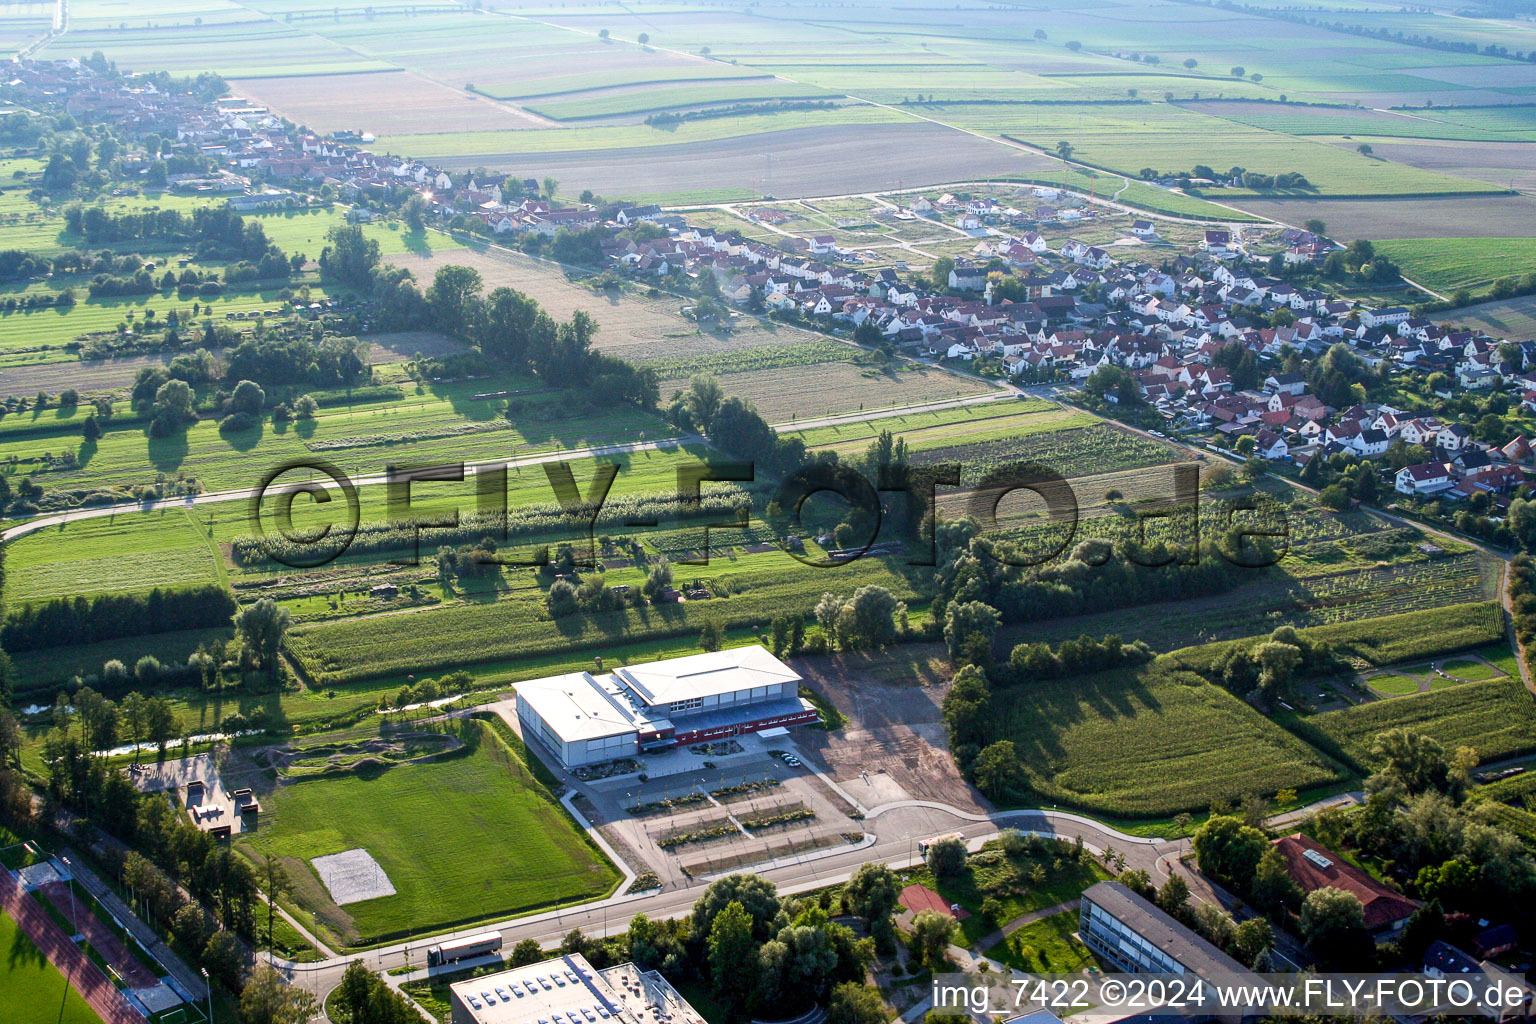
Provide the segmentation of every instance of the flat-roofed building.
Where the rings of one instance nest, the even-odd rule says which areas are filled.
[[[778,727],[815,722],[818,712],[797,693],[801,678],[794,670],[760,646],[751,646],[620,668],[603,675],[581,672],[532,680],[515,685],[517,714],[526,736],[535,737],[569,768],[684,744],[698,743]]]
[[[1192,974],[1204,980],[1243,983],[1256,980],[1246,967],[1121,883],[1109,881],[1097,883],[1084,891],[1080,907],[1079,937],[1107,970],[1131,973]]]
[[[550,960],[453,983],[449,985],[452,1024],[598,1024],[605,1021],[615,1024],[707,1024],[657,971],[643,971],[630,963],[598,971],[580,954],[569,954]]]

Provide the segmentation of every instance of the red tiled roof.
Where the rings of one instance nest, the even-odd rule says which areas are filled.
[[[1372,931],[1387,926],[1411,915],[1421,904],[1391,889],[1303,834],[1298,833],[1273,841],[1274,845],[1286,860],[1288,873],[1306,892],[1325,887],[1331,887],[1353,893],[1363,905],[1365,926]],[[1327,867],[1305,855],[1309,851],[1328,863]]]

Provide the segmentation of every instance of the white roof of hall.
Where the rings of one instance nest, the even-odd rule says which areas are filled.
[[[785,683],[798,684],[801,678],[795,671],[758,644],[617,669],[613,672],[651,706],[661,705],[762,686]]]
[[[531,680],[515,684],[514,690],[566,741],[578,741],[634,732],[637,726],[635,716],[626,708],[622,708],[615,697],[586,671]]]

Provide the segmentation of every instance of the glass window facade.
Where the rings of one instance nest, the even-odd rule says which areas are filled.
[[[1083,899],[1080,911],[1080,938],[1106,967],[1127,973],[1164,973],[1181,974],[1186,972],[1185,967],[1125,924],[1088,899]]]

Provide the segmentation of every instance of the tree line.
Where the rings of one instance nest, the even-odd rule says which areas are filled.
[[[186,588],[170,589],[155,588],[146,593],[63,597],[11,609],[0,632],[0,644],[10,651],[27,651],[76,643],[83,637],[102,640],[190,629],[227,625],[238,606],[229,589],[213,583]]]

